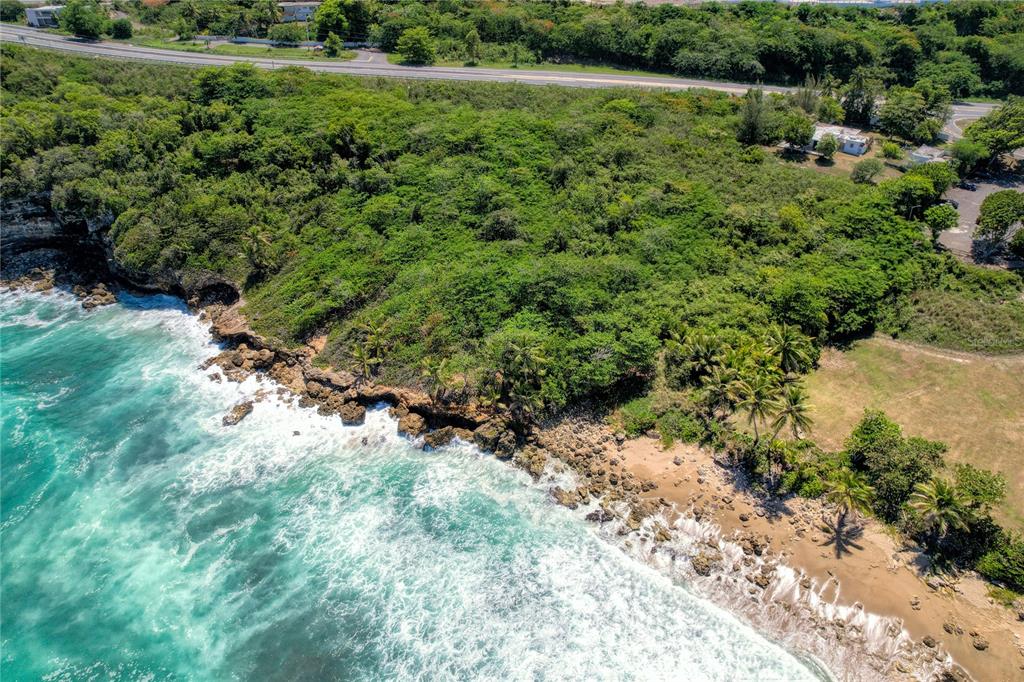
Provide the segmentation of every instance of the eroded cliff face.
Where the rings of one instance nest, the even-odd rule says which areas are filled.
[[[74,226],[63,224],[46,204],[45,198],[26,199],[6,200],[0,204],[0,253],[5,259],[36,249],[48,248],[71,250],[79,247],[89,237],[86,225]]]
[[[14,280],[40,268],[49,262],[51,270],[67,272],[72,269],[86,271],[92,279],[115,281],[143,291],[169,293],[183,298],[195,307],[219,303],[230,305],[240,300],[239,290],[235,283],[213,272],[163,270],[159,272],[141,272],[126,267],[115,258],[109,230],[112,219],[96,221],[65,220],[52,209],[46,196],[5,199],[0,206],[0,255],[3,261],[4,279]]]

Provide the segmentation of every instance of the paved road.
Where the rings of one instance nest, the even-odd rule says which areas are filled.
[[[476,81],[512,82],[594,88],[624,86],[675,89],[707,88],[738,94],[747,92],[748,84],[667,77],[653,77],[624,74],[601,74],[532,70],[503,69],[479,67],[416,67],[390,64],[377,53],[361,51],[355,60],[339,62],[296,60],[275,60],[262,57],[231,56],[177,51],[110,42],[87,42],[22,26],[4,25],[0,29],[0,41],[21,43],[39,47],[106,57],[204,66],[248,62],[259,68],[273,69],[298,65],[314,71],[369,76]],[[791,88],[765,86],[766,91],[788,92]]]
[[[259,68],[274,69],[297,65],[320,72],[368,76],[471,81],[514,82],[520,83],[594,88],[603,87],[641,87],[679,90],[697,88],[706,88],[733,94],[744,94],[751,85],[742,83],[622,74],[602,74],[472,67],[417,67],[389,64],[380,52],[359,51],[355,60],[340,62],[300,60],[276,60],[263,57],[232,56],[135,46],[125,43],[84,41],[23,26],[3,25],[0,29],[0,41],[21,43],[38,47],[111,58],[163,62],[197,66],[224,65],[240,62],[250,63]],[[980,117],[992,110],[993,105],[960,103],[953,106],[953,116],[946,129],[953,140],[961,135],[952,121]],[[765,90],[775,92],[790,92],[796,88],[765,86]]]

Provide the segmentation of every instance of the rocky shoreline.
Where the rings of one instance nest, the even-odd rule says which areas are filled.
[[[674,548],[682,518],[698,523],[709,514],[708,505],[730,504],[726,497],[703,503],[697,498],[684,510],[678,502],[658,494],[659,482],[638,474],[626,461],[629,440],[586,412],[566,414],[546,424],[525,428],[512,424],[502,415],[471,405],[445,403],[416,388],[386,386],[359,380],[347,371],[315,366],[316,350],[279,348],[250,329],[240,310],[242,302],[205,304],[197,295],[187,301],[210,326],[210,334],[226,348],[200,366],[214,381],[242,381],[255,376],[273,381],[279,396],[351,425],[363,423],[367,407],[387,403],[399,431],[419,441],[424,448],[438,448],[458,438],[526,471],[537,481],[553,471],[563,483],[549,488],[553,501],[572,509],[587,508],[586,519],[649,546],[652,554],[660,547],[674,559],[685,562],[691,575],[707,577],[728,572],[741,576],[750,594],[768,600],[780,562],[766,534],[739,532],[727,549],[720,538],[709,539],[701,546],[682,552]],[[117,285],[69,269],[70,261],[57,252],[19,254],[18,273],[5,266],[3,286],[42,292],[59,285],[78,295],[86,309],[115,302]],[[924,641],[894,660],[878,662],[879,668],[863,679],[922,679],[913,673],[919,660],[928,660],[946,681],[970,679],[962,670],[937,657]],[[239,423],[254,409],[251,401],[230,407],[222,422],[227,427]],[[785,606],[785,598],[776,598],[777,605]]]

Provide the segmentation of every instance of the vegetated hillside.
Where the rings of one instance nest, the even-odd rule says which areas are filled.
[[[896,332],[914,318],[909,296],[918,290],[969,290],[965,301],[1018,299],[1019,279],[1001,272],[971,271],[932,251],[921,224],[912,219],[938,196],[932,176],[911,174],[874,188],[783,166],[757,148],[735,142],[738,101],[710,92],[580,91],[522,86],[354,80],[290,70],[264,74],[243,66],[201,71],[82,60],[7,46],[3,49],[3,191],[5,197],[46,194],[61,219],[108,226],[116,260],[141,277],[207,270],[226,275],[242,287],[255,328],[290,344],[329,334],[325,360],[394,382],[419,382],[422,368],[488,400],[527,396],[534,407],[645,390],[665,340],[712,330],[739,347],[779,321],[796,327],[820,345],[868,333],[880,325]],[[538,365],[516,386],[508,384],[525,348]]]
[[[460,0],[422,1],[328,0],[320,5],[310,27],[321,40],[333,33],[342,38],[371,41],[389,51],[399,50],[401,35],[412,28],[428,31],[410,43],[418,46],[409,59],[481,62],[596,61],[711,78],[800,83],[808,77],[883,87],[927,79],[948,88],[954,96],[1024,94],[1024,13],[1021,2],[965,0],[884,9],[802,5],[794,7],[769,2],[709,3],[693,6],[635,3],[592,5],[564,0]],[[188,36],[195,33],[265,35],[276,20],[273,3],[184,1],[158,6],[124,4],[143,22]]]

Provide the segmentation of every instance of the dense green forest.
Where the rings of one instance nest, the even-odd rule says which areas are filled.
[[[410,29],[426,29],[433,44],[428,52],[416,52],[416,61],[429,61],[432,55],[447,61],[520,63],[590,61],[704,77],[799,84],[809,77],[829,84],[863,82],[876,89],[927,80],[947,88],[954,96],[1024,94],[1024,6],[1019,2],[965,0],[885,9],[781,4],[772,2],[706,3],[696,6],[627,4],[592,5],[567,1],[514,0],[506,2],[479,0],[326,0],[317,12],[312,29],[322,39],[333,33],[343,38],[371,41],[389,51],[398,50],[401,36]],[[116,4],[144,22],[188,34],[266,35],[279,13],[273,0],[188,0],[167,4],[120,0]]]
[[[964,471],[958,508],[980,525],[962,533],[936,535],[916,509],[941,478],[941,445],[905,438],[887,420],[872,417],[844,454],[822,453],[804,438],[807,400],[798,376],[813,367],[820,348],[881,330],[898,335],[938,329],[948,345],[1015,351],[1024,347],[1024,307],[1018,275],[966,266],[935,250],[925,221],[956,173],[946,164],[926,164],[878,185],[853,182],[783,163],[762,147],[737,142],[749,101],[711,92],[588,91],[500,84],[360,80],[290,69],[262,73],[245,65],[202,70],[80,59],[5,44],[2,48],[2,190],[4,199],[31,197],[49,204],[62,221],[107,234],[118,266],[142,281],[192,280],[212,271],[238,284],[254,328],[281,342],[295,345],[324,334],[329,340],[320,360],[384,382],[426,385],[439,399],[476,402],[506,410],[520,422],[577,401],[623,402],[624,427],[634,433],[656,426],[666,439],[708,440],[733,453],[772,489],[839,496],[843,484],[884,520],[905,519],[907,531],[1002,580],[1024,588],[1024,544],[999,530],[986,511],[1002,494],[986,472]],[[1021,133],[999,125],[1018,119],[1024,100],[1017,100],[967,132],[993,148]],[[876,482],[892,479],[887,488],[866,489],[865,472]],[[754,435],[731,430],[744,417]]]
[[[685,327],[757,336],[774,321],[792,325],[819,344],[838,343],[881,327],[897,333],[918,323],[912,297],[923,290],[947,303],[929,312],[933,326],[948,316],[967,329],[1019,321],[1018,278],[1005,273],[968,269],[933,251],[920,217],[956,175],[934,163],[878,186],[860,185],[778,163],[762,150],[736,142],[741,104],[716,93],[584,92],[511,85],[371,82],[287,70],[266,74],[244,67],[198,71],[82,61],[4,46],[4,195],[45,194],[62,219],[108,226],[118,262],[138,273],[211,270],[242,284],[256,328],[291,344],[328,333],[328,359],[343,365],[364,324],[387,322],[380,341],[390,350],[375,371],[392,382],[414,381],[424,358],[446,358],[450,369],[477,387],[506,339],[527,336],[551,361],[539,391],[547,405],[643,388],[665,339]],[[981,299],[987,313],[975,319],[972,302]]]

